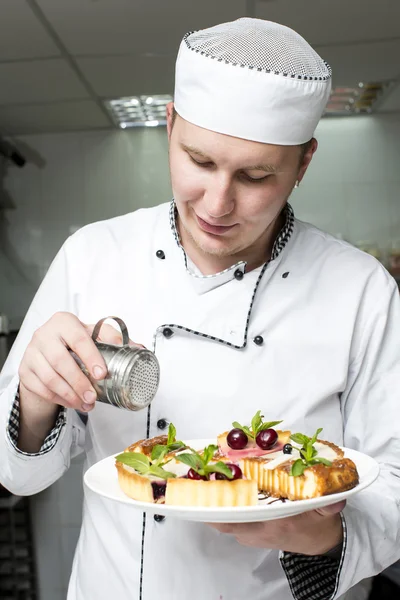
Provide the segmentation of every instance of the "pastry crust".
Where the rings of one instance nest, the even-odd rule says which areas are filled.
[[[258,500],[258,491],[256,481],[245,479],[238,479],[233,481],[225,480],[211,480],[207,481],[178,478],[168,480],[165,500],[165,504],[180,506],[215,507],[252,506],[257,504]]]
[[[355,463],[344,456],[344,451],[331,442],[317,440],[318,442],[328,446],[336,453],[337,458],[332,461],[332,465],[317,464],[306,468],[303,474],[298,476],[290,476],[290,470],[296,459],[288,455],[288,460],[272,469],[265,468],[270,459],[262,457],[246,458],[241,461],[241,467],[244,475],[250,479],[254,479],[257,483],[259,490],[270,496],[292,500],[303,500],[346,491],[356,486],[359,482],[358,472]]]
[[[153,490],[150,479],[135,472],[127,469],[125,465],[118,461],[116,461],[116,466],[118,473],[118,482],[123,492],[128,496],[135,500],[154,503],[154,499]]]

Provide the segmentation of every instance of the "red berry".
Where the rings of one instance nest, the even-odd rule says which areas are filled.
[[[220,480],[227,479],[231,481],[233,480],[240,479],[243,477],[242,472],[239,466],[235,464],[230,463],[226,463],[226,466],[230,468],[231,471],[233,476],[231,479],[221,473],[216,473],[215,477]]]
[[[234,428],[228,433],[227,440],[229,447],[236,450],[240,450],[246,447],[248,442],[248,438],[244,431],[238,428]]]
[[[256,442],[258,446],[264,450],[267,450],[272,448],[276,442],[278,438],[277,432],[273,429],[267,429],[259,432],[256,437]]]
[[[190,468],[187,474],[187,478],[189,479],[196,480],[207,480],[207,477],[199,475],[198,473],[191,468]]]

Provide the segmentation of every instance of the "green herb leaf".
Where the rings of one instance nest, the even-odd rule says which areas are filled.
[[[261,416],[261,412],[259,409],[252,419],[251,424],[252,432],[254,437],[256,437],[259,428],[262,424],[262,419],[264,418]]]
[[[152,475],[158,477],[162,479],[175,478],[176,474],[169,472],[158,466],[152,465],[149,470],[147,474]]]
[[[186,447],[184,443],[181,441],[177,441],[168,445],[169,451],[174,451],[185,448]]]
[[[204,469],[207,475],[210,473],[220,473],[231,479],[233,478],[232,470],[224,463],[222,461],[216,462],[218,463],[207,465]]]
[[[304,471],[307,467],[301,459],[297,459],[293,464],[291,468],[290,475],[296,477],[302,475],[303,475]]]
[[[167,444],[168,446],[175,442],[176,440],[176,430],[175,426],[171,423],[169,424],[168,435]]]
[[[161,462],[162,460],[169,451],[169,450],[168,446],[164,445],[157,445],[153,447],[151,454],[151,461],[154,462]]]
[[[248,438],[253,439],[255,439],[255,437],[252,432],[248,426],[243,426],[239,423],[235,421],[232,424],[233,427],[241,430],[246,434]]]
[[[184,463],[197,472],[204,467],[203,460],[194,450],[190,453],[186,453],[180,454],[175,457],[177,461]]]
[[[274,428],[274,427],[282,422],[282,419],[281,421],[277,421],[265,422],[259,427],[258,431],[266,430],[267,429]]]
[[[322,457],[317,457],[312,460],[312,463],[315,464],[321,463],[327,466],[332,466],[332,462],[327,459],[326,459]]]
[[[116,460],[133,468],[140,474],[147,474],[150,468],[150,462],[149,458],[145,455],[141,453],[137,452],[125,452],[117,456],[116,455]]]
[[[215,453],[218,449],[218,445],[209,445],[204,449],[203,456],[202,455],[204,466],[206,466],[213,457]]]
[[[312,446],[316,441],[317,439],[319,434],[321,433],[323,429],[321,428],[319,428],[314,435],[311,440]]]
[[[295,433],[290,436],[290,439],[296,443],[300,445],[305,446],[308,442],[310,438],[309,438],[303,434],[299,433]]]

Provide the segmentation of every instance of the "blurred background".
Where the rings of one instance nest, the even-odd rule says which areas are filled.
[[[328,108],[316,132],[320,148],[301,187],[293,193],[291,201],[297,217],[312,223],[376,256],[400,280],[400,1],[382,0],[367,3],[363,0],[161,0],[0,0],[0,369],[35,292],[59,247],[71,233],[88,223],[171,200],[164,107],[173,95],[174,63],[181,37],[187,32],[245,16],[253,16],[283,23],[302,34],[332,67],[334,88]],[[64,600],[81,519],[82,465],[78,457],[64,477],[46,491],[29,499],[14,498],[0,489],[0,598],[7,600]],[[400,598],[400,588],[395,588],[396,574],[390,571],[384,581],[387,597]]]

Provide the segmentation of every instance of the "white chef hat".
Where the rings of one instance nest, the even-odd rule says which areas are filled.
[[[301,36],[287,27],[268,21],[250,18],[242,18],[235,21],[186,34],[181,43],[177,59],[174,102],[177,113],[186,120],[196,125],[216,132],[250,140],[279,145],[299,145],[311,139],[329,98],[331,87],[331,69]]]

